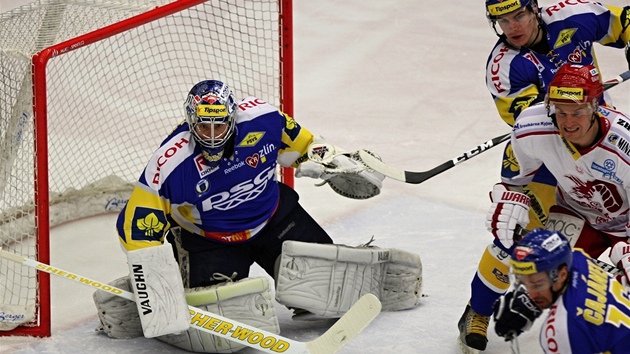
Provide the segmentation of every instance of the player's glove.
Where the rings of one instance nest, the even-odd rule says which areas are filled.
[[[509,190],[506,185],[498,182],[490,193],[491,202],[493,202],[488,212],[486,219],[486,228],[508,249],[513,245],[515,230],[519,224],[524,229],[529,222],[529,218],[530,198],[525,194],[518,192]]]
[[[617,276],[617,280],[621,282],[625,286],[630,283],[630,243],[621,241],[615,244],[611,249],[609,257],[612,263],[622,270],[621,274]]]
[[[374,171],[363,164],[358,152],[348,153],[331,144],[326,143],[322,138],[318,138],[309,147],[308,154],[309,160],[302,163],[296,168],[295,177],[306,177],[322,179],[325,182],[319,185],[329,184],[332,189],[339,194],[349,198],[358,199],[366,199],[378,195],[382,186],[384,175]]]
[[[541,315],[542,311],[529,297],[524,287],[520,286],[512,291],[507,293],[495,302],[493,308],[493,316],[495,323],[495,331],[499,337],[503,337],[507,340],[511,340],[530,328],[535,320]]]

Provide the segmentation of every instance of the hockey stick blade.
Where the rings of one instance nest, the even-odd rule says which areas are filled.
[[[630,79],[630,70],[628,70],[613,78],[603,83],[604,89],[605,90],[606,90],[615,86]]]
[[[370,168],[385,175],[386,176],[399,181],[414,184],[419,184],[439,174],[448,170],[456,165],[473,157],[501,143],[510,139],[510,132],[496,137],[460,155],[449,161],[443,163],[430,170],[418,172],[407,171],[390,166],[364,151],[360,150],[359,154],[364,163]],[[630,79],[630,69],[613,78],[603,83],[604,91],[617,85]]]
[[[468,160],[489,149],[511,138],[509,133],[494,138],[450,160],[445,162],[438,166],[428,171],[418,172],[407,171],[390,166],[363,150],[358,151],[361,159],[368,167],[393,179],[404,182],[414,184],[419,184],[441,173],[446,171],[464,161]]]
[[[190,327],[267,353],[275,354],[279,353],[296,354],[330,354],[335,353],[345,345],[365,328],[381,312],[381,304],[377,297],[372,294],[367,294],[362,297],[326,332],[314,340],[307,342],[302,342],[291,339],[212,313],[211,313],[189,305],[191,318]],[[86,285],[98,290],[104,291],[135,302],[134,293],[63,270],[4,250],[0,249],[0,257],[34,268],[38,270]]]

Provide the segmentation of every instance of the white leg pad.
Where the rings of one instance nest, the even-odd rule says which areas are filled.
[[[236,282],[231,282],[205,287],[190,289],[186,289],[186,297],[188,304],[199,308],[276,334],[280,334],[280,328],[271,293],[268,279],[263,277],[241,279]],[[234,353],[246,347],[242,344],[219,337],[192,328],[180,334],[157,337],[159,340],[188,351],[200,353]]]
[[[276,300],[288,307],[306,310],[318,316],[335,318],[343,315],[362,296],[370,292],[380,299],[384,310],[401,310],[415,307],[420,303],[422,286],[422,267],[420,257],[416,254],[398,249],[384,249],[373,247],[363,247],[357,248],[331,244],[317,244],[292,241],[284,241],[276,289]]]
[[[96,330],[102,331],[110,337],[118,339],[139,337],[143,336],[142,328],[138,311],[134,302],[104,291],[97,290],[93,293],[93,297],[101,324]],[[129,276],[124,276],[109,283],[109,285],[131,292],[131,282]]]
[[[144,248],[127,252],[127,257],[133,291],[137,300],[136,305],[138,309],[143,330],[144,336],[149,338],[172,333],[178,333],[188,329],[190,325],[190,315],[184,294],[184,289],[179,267],[175,260],[171,245],[166,241],[163,245]]]

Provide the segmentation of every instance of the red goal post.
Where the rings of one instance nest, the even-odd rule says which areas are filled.
[[[5,250],[46,263],[55,263],[49,259],[50,227],[76,219],[120,210],[149,157],[164,137],[183,117],[182,103],[191,86],[204,79],[219,79],[229,83],[237,98],[255,94],[293,116],[293,71],[292,0],[101,0],[39,0],[0,15],[0,74],[4,78],[0,96],[0,245]],[[0,258],[0,335],[51,336],[50,276]],[[279,177],[293,187],[292,169],[285,169]]]

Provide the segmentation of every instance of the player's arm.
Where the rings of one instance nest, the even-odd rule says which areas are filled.
[[[489,91],[493,98],[498,112],[501,117],[509,126],[513,126],[520,113],[533,104],[543,101],[545,92],[544,85],[539,77],[538,70],[531,61],[522,57],[520,53],[512,49],[504,53],[502,47],[497,47],[490,56],[486,68],[486,84]],[[530,56],[533,54],[526,54]]]
[[[591,3],[586,6],[592,7],[589,13],[590,16],[588,20],[581,18],[581,22],[586,26],[596,29],[597,33],[595,37],[600,38],[598,42],[603,45],[619,48],[624,48],[630,41],[630,31],[628,29],[630,18],[630,6],[620,7],[595,3]]]
[[[286,122],[283,137],[283,148],[279,153],[278,161],[282,165],[296,167],[296,177],[307,177],[324,180],[335,192],[346,197],[356,199],[365,199],[379,195],[384,175],[367,168],[360,158],[358,152],[349,152],[329,143],[322,137],[313,135],[310,131],[302,127],[289,116],[284,114]]]
[[[501,117],[508,125],[513,126],[519,114],[528,107],[543,100],[543,96],[535,85],[532,84],[514,94],[512,94],[505,96],[497,96],[494,100],[496,107]]]
[[[531,204],[531,200],[523,191],[523,186],[527,185],[531,181],[534,174],[543,163],[530,155],[536,142],[531,139],[517,139],[515,133],[512,133],[511,145],[513,154],[518,165],[518,171],[512,176],[501,176],[502,182],[495,184],[490,194],[490,198],[492,203],[486,218],[486,227],[500,242],[506,251],[510,249],[514,243],[514,236],[516,231],[519,227],[526,228],[529,223],[529,211]]]
[[[134,189],[127,204],[119,216],[117,226],[121,242],[126,253],[131,279],[131,287],[137,299],[136,303],[144,336],[148,338],[185,331],[189,326],[190,316],[184,294],[184,289],[179,267],[174,257],[171,245],[165,241],[165,234],[169,225],[166,218],[165,203],[157,192],[140,183]]]

